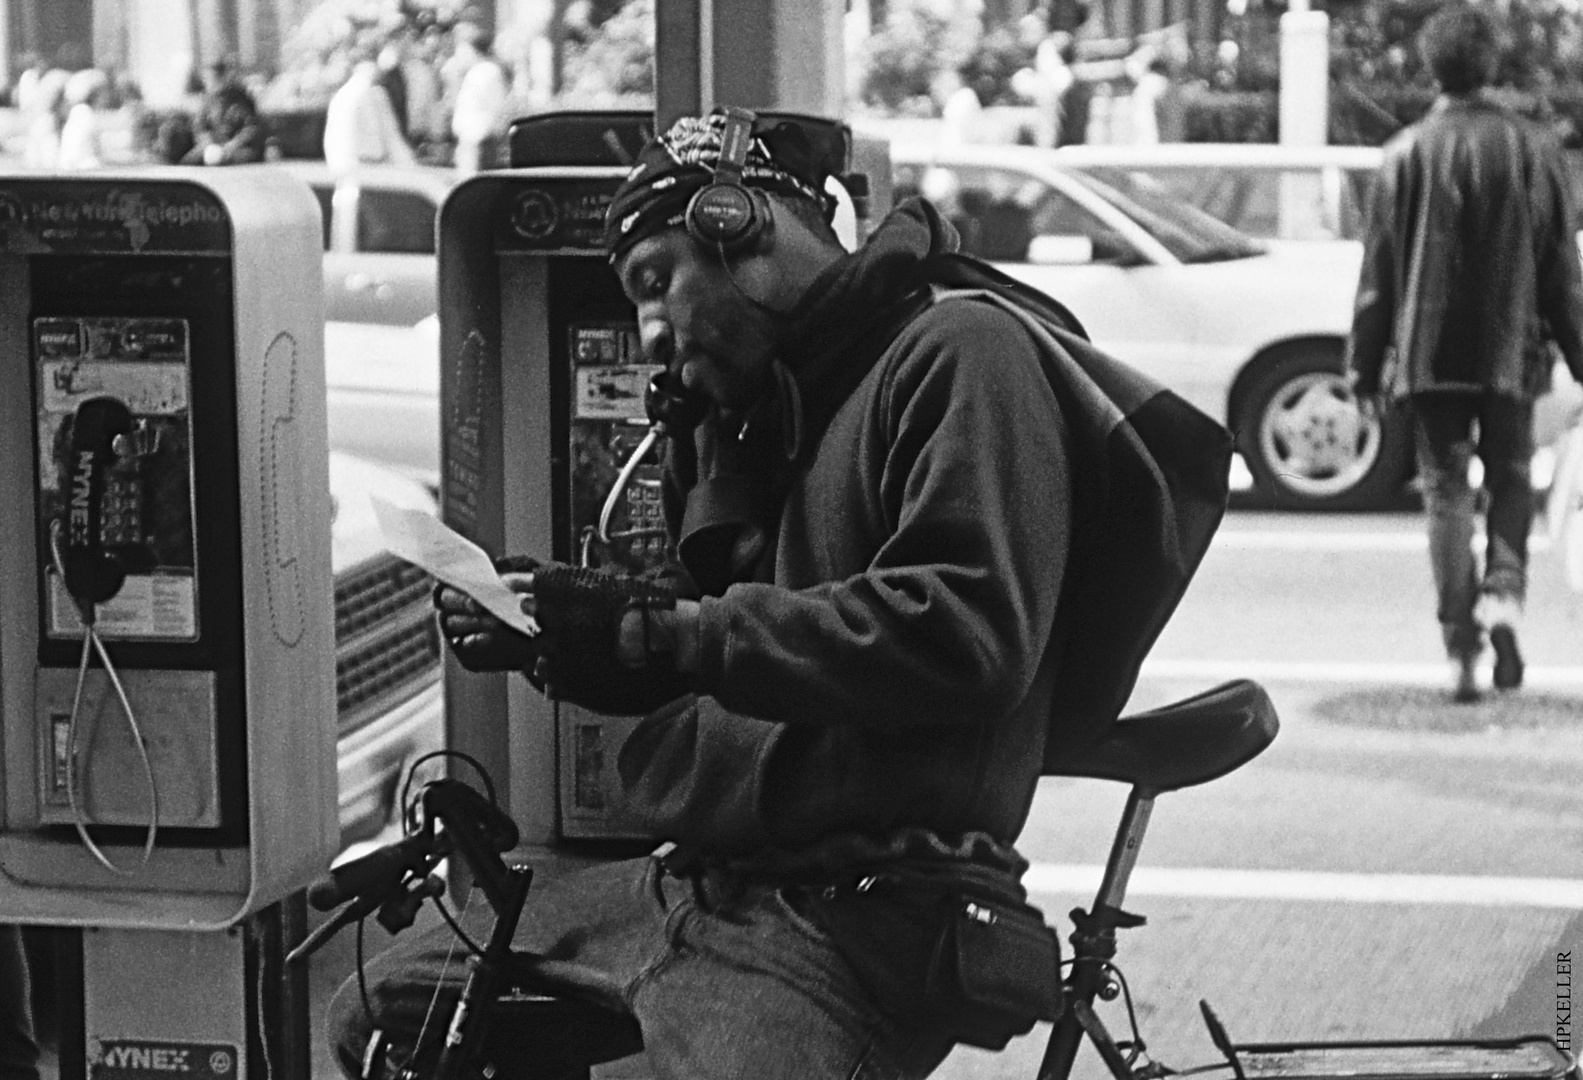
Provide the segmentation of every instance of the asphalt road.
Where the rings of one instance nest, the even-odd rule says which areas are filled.
[[[1464,707],[1450,704],[1420,519],[1416,514],[1322,517],[1237,512],[1230,515],[1182,606],[1156,647],[1132,701],[1141,710],[1242,675],[1264,683],[1281,714],[1282,733],[1267,753],[1226,779],[1160,798],[1126,906],[1148,917],[1147,927],[1123,933],[1119,957],[1151,1055],[1177,1068],[1219,1060],[1198,1015],[1198,999],[1209,998],[1236,1041],[1466,1037],[1554,1030],[1554,955],[1583,945],[1583,594],[1570,594],[1543,544],[1536,550],[1524,648],[1530,667],[1527,688]],[[1020,846],[1031,862],[1029,888],[1065,936],[1070,908],[1089,904],[1126,792],[1102,781],[1048,779],[1042,786]],[[1043,1045],[1042,1027],[998,1054],[959,1049],[935,1075],[950,1080],[1033,1077]],[[314,960],[316,1008],[350,963],[349,941]],[[1096,1055],[1085,1049],[1076,1072],[1084,1080],[1104,1075]],[[1127,1018],[1119,1003],[1101,1006],[1103,1018],[1123,1037]],[[604,1071],[606,1077],[643,1075],[628,1063]],[[321,1052],[314,1077],[333,1076]]]

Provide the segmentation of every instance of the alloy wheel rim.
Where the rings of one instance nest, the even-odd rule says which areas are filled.
[[[1269,399],[1259,419],[1258,440],[1260,455],[1282,485],[1295,494],[1314,499],[1340,496],[1359,484],[1376,463],[1381,453],[1382,433],[1380,422],[1365,418],[1341,376],[1327,372],[1310,372],[1290,379]]]

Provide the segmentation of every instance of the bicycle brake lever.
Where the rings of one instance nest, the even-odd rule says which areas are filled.
[[[414,881],[398,894],[390,897],[382,904],[376,917],[378,922],[392,935],[406,929],[412,925],[424,901],[442,895],[445,889],[444,881],[432,873],[419,880]]]
[[[286,956],[285,961],[286,965],[293,965],[305,959],[315,952],[344,927],[369,913],[374,907],[365,900],[360,900],[345,907],[331,919],[323,924],[314,931]]]
[[[398,842],[386,845],[331,870],[308,888],[308,902],[319,911],[329,911],[347,902],[374,893],[380,902],[401,883],[407,873],[418,872],[433,855],[437,841],[431,830],[404,837]]]
[[[1236,1080],[1247,1080],[1233,1044],[1226,1030],[1216,1014],[1205,999],[1200,999],[1200,1008],[1213,1043],[1227,1059],[1231,1066]]]

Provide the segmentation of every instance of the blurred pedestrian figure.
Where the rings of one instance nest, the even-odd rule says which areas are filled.
[[[178,111],[166,115],[159,120],[154,137],[154,157],[157,162],[169,164],[180,164],[185,162],[196,146],[196,139],[192,116]]]
[[[461,37],[465,34],[470,36],[476,28],[472,23],[459,23],[447,32],[433,37],[437,62],[435,70],[439,81],[440,98],[448,118],[454,107],[462,78],[478,57],[477,51],[470,47],[465,48],[459,47]]]
[[[188,69],[183,95],[177,106],[156,113],[151,121],[154,129],[152,136],[153,156],[156,163],[181,164],[196,145],[196,118],[202,107],[204,94],[204,84],[197,71]]]
[[[264,122],[252,94],[240,80],[230,62],[220,59],[209,66],[205,78],[205,93],[194,127],[194,146],[182,159],[186,164],[223,165],[264,161],[267,137]]]
[[[505,69],[491,53],[492,39],[480,26],[463,22],[455,28],[455,55],[462,58],[464,71],[457,86],[451,128],[456,141],[455,168],[464,175],[497,166],[502,160],[507,127],[510,84]]]
[[[401,132],[390,98],[379,80],[380,72],[371,50],[365,50],[355,62],[350,76],[331,98],[327,108],[323,140],[324,158],[332,172],[346,172],[363,163],[412,165],[417,159]]]
[[[1054,110],[1055,146],[1078,145],[1086,142],[1092,92],[1090,86],[1078,76],[1074,68],[1077,52],[1075,39],[1071,33],[1057,29],[1039,45],[1035,54],[1035,70],[1049,88],[1048,107]]]
[[[102,115],[109,102],[111,86],[108,76],[98,69],[88,68],[71,74],[63,88],[63,102],[67,111],[60,133],[57,165],[62,169],[77,170],[98,168],[105,162],[101,139]]]
[[[399,36],[389,41],[379,50],[376,60],[378,84],[388,97],[401,138],[410,144],[411,138],[408,84],[406,69],[404,40]]]
[[[445,38],[437,28],[431,27],[420,33],[405,51],[403,67],[407,98],[407,138],[421,159],[437,157],[437,147],[449,141],[449,113],[439,74]]]
[[[1152,48],[1147,46],[1130,56],[1127,62],[1128,72],[1134,83],[1129,99],[1131,112],[1130,134],[1132,143],[1151,145],[1161,142],[1160,110],[1161,102],[1170,87],[1169,66],[1165,58]]]
[[[1486,93],[1502,60],[1503,26],[1487,5],[1445,4],[1423,27],[1418,44],[1441,93],[1426,117],[1392,138],[1376,176],[1347,362],[1347,372],[1366,414],[1378,415],[1385,404],[1405,398],[1410,404],[1428,519],[1429,547],[1444,643],[1452,663],[1453,698],[1461,703],[1479,698],[1475,662],[1488,638],[1495,651],[1494,686],[1500,690],[1521,686],[1524,666],[1516,639],[1527,586],[1527,547],[1533,507],[1530,479],[1533,401],[1548,388],[1553,362],[1548,339],[1557,344],[1574,377],[1583,380],[1583,292],[1568,176],[1558,141],[1503,107]],[[1487,543],[1482,574],[1471,548],[1477,504],[1468,468],[1475,452],[1483,463]]]
[[[932,89],[941,111],[941,127],[940,140],[943,145],[958,145],[983,141],[984,114],[982,98],[971,81],[972,69],[965,66],[959,69],[942,71],[937,76]]]
[[[141,87],[136,81],[126,77],[112,75],[109,92],[113,108],[119,108],[127,133],[127,151],[132,164],[150,164],[158,161],[155,150],[159,120],[157,114],[147,106]]]
[[[31,167],[51,169],[58,167],[61,129],[66,116],[65,87],[71,75],[62,68],[49,68],[39,79],[30,96],[30,117],[27,124],[23,155],[24,163]]]
[[[13,91],[12,104],[26,119],[37,108],[37,94],[39,81],[48,69],[48,65],[38,53],[26,52],[20,59],[21,70],[17,78]]]
[[[31,981],[20,926],[0,924],[0,1080],[40,1080],[38,1064],[40,1053],[35,1030],[31,999]]]
[[[1091,12],[1087,0],[1050,0],[1045,9],[1045,35],[1034,51],[1034,69],[1047,88],[1046,107],[1054,109],[1055,146],[1081,144],[1087,141],[1092,86],[1076,72],[1077,47],[1076,34],[1087,22]]]

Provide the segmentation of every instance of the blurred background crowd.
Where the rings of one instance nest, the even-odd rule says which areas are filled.
[[[651,107],[654,0],[268,0],[214,5],[137,0],[0,0],[4,37],[4,151],[35,164],[75,168],[137,160],[215,164],[279,157],[394,163],[454,164],[463,172],[497,163],[507,119],[553,108]],[[939,122],[942,137],[1049,145],[1083,142],[1274,142],[1278,139],[1279,21],[1288,0],[848,0],[846,22],[848,115]],[[1411,47],[1412,37],[1440,0],[1313,0],[1330,15],[1331,144],[1378,144],[1428,107],[1434,88]],[[1500,84],[1513,105],[1552,126],[1575,148],[1583,130],[1583,9],[1576,0],[1501,0],[1515,37]]]

